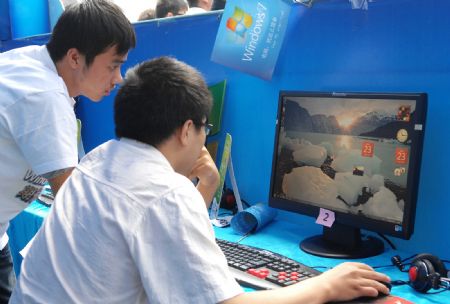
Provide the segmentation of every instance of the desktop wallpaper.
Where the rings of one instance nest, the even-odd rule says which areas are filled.
[[[414,129],[413,120],[416,101],[404,100],[313,97],[293,97],[285,96],[282,105],[278,143],[274,196],[295,201],[301,201],[327,209],[361,215],[398,224],[402,224],[404,206],[407,199],[406,190],[411,141],[410,134]]]

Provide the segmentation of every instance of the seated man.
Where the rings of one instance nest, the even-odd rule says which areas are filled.
[[[361,263],[346,263],[311,279],[278,290],[244,293],[229,271],[225,257],[216,243],[207,208],[219,183],[218,171],[204,146],[208,126],[207,119],[212,106],[212,99],[206,84],[199,72],[176,59],[161,57],[140,64],[128,71],[123,84],[116,97],[114,112],[116,134],[119,139],[106,142],[86,155],[60,190],[52,209],[23,262],[20,276],[10,303],[86,303],[93,299],[100,303],[323,303],[334,300],[344,300],[361,296],[376,296],[379,292],[388,293],[388,289],[379,281],[389,282],[389,278]],[[195,178],[199,179],[196,188],[191,180]]]

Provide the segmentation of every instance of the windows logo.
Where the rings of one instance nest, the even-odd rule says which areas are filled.
[[[251,15],[248,14],[244,11],[238,7],[235,7],[234,13],[233,14],[227,21],[226,27],[233,32],[238,35],[245,38],[245,34],[252,24],[253,20]]]

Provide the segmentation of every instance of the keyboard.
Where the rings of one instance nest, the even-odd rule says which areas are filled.
[[[246,287],[250,287],[257,290],[272,289],[288,286],[315,276],[319,275],[321,272],[284,256],[270,251],[255,247],[240,244],[220,239],[215,240],[224,253],[230,270],[239,284]]]

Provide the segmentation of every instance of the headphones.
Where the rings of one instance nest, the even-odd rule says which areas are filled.
[[[397,255],[391,258],[392,263],[404,273],[406,265],[410,264],[410,267],[408,271],[409,278],[409,282],[403,282],[408,284],[417,291],[422,293],[426,293],[431,289],[436,289],[445,288],[441,291],[450,290],[450,279],[448,276],[448,271],[444,263],[448,263],[449,261],[440,259],[433,255],[425,253],[423,254],[414,255],[403,260]],[[404,264],[404,262],[411,259],[412,259],[411,263]]]

